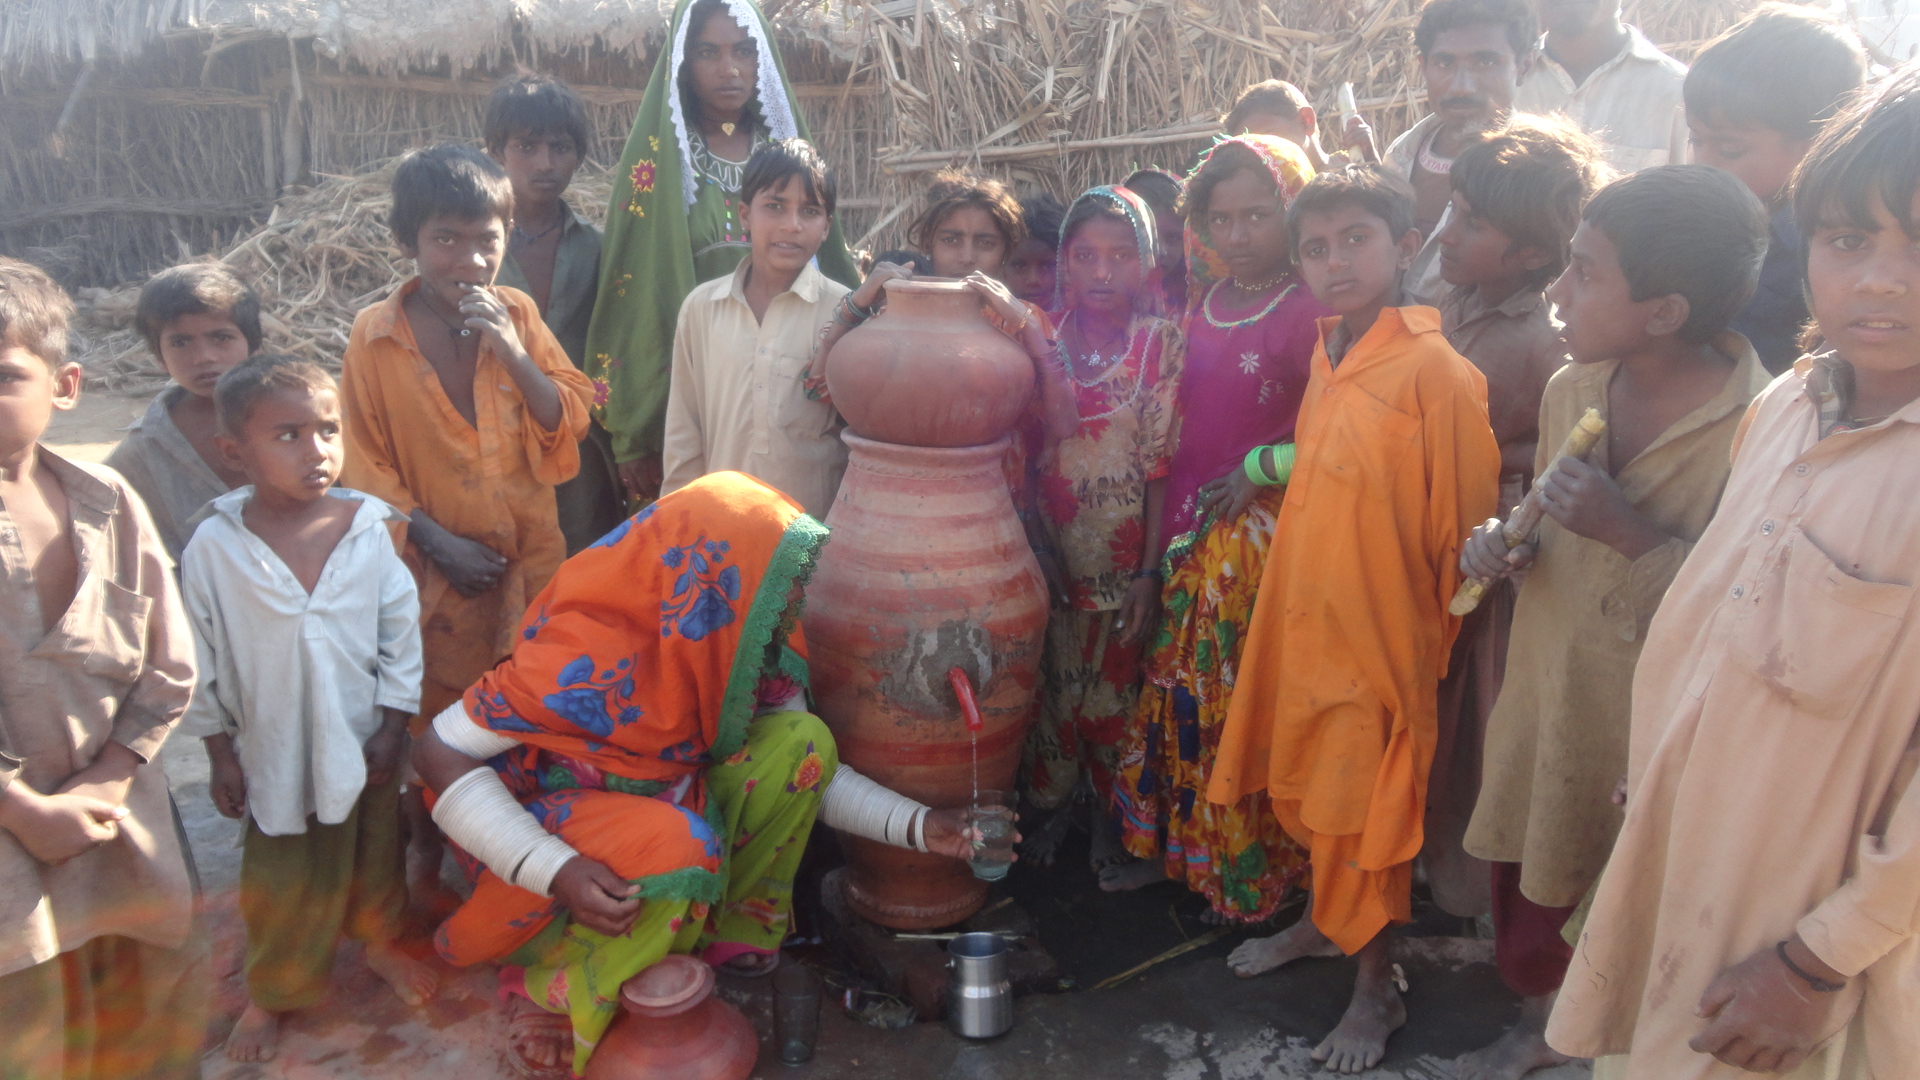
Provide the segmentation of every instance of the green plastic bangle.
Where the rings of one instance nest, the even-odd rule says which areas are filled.
[[[1262,487],[1283,485],[1289,482],[1295,459],[1295,446],[1291,443],[1272,445],[1275,473],[1271,478],[1260,463],[1260,452],[1270,447],[1256,446],[1250,450],[1243,461],[1243,471],[1251,483]]]

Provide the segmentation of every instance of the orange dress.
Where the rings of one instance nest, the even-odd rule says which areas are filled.
[[[526,293],[500,286],[494,292],[508,306],[525,351],[557,387],[564,415],[554,431],[544,430],[528,411],[502,360],[482,346],[474,379],[475,423],[470,424],[457,412],[418,346],[401,304],[420,282],[417,276],[355,318],[340,380],[347,455],[340,484],[380,497],[406,515],[419,508],[448,531],[484,544],[512,561],[497,587],[473,597],[461,596],[435,565],[408,542],[403,555],[419,586],[425,671],[419,717],[431,719],[510,651],[526,605],[548,582],[566,556],[553,488],[579,471],[578,443],[587,431],[591,384],[570,362]]]
[[[1209,801],[1229,804],[1264,788],[1281,824],[1311,852],[1314,924],[1350,955],[1392,922],[1409,919],[1410,862],[1421,848],[1423,808],[1436,739],[1436,693],[1459,622],[1446,607],[1459,582],[1458,551],[1469,531],[1495,511],[1501,457],[1488,421],[1485,378],[1447,344],[1431,307],[1386,308],[1335,369],[1329,363],[1324,340],[1339,320],[1324,319],[1296,432],[1297,457],[1261,585],[1208,792]]]

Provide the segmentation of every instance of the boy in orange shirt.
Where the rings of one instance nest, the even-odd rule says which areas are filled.
[[[1389,1035],[1406,1021],[1387,952],[1389,925],[1410,920],[1411,861],[1421,848],[1423,807],[1436,736],[1436,693],[1459,622],[1446,606],[1461,577],[1456,561],[1462,540],[1496,508],[1500,453],[1488,420],[1485,377],[1446,342],[1437,310],[1405,305],[1401,280],[1421,247],[1409,186],[1374,165],[1322,173],[1304,188],[1287,211],[1297,262],[1316,299],[1340,314],[1323,320],[1296,432],[1297,460],[1283,447],[1254,449],[1247,473],[1289,486],[1243,652],[1240,678],[1222,735],[1208,799],[1229,804],[1264,788],[1283,827],[1310,851],[1313,895],[1310,916],[1277,936],[1245,942],[1228,962],[1246,978],[1307,956],[1356,955],[1360,970],[1349,1006],[1335,1030],[1312,1053],[1331,1072],[1358,1073],[1379,1064]]]
[[[448,142],[410,153],[395,172],[390,226],[403,253],[416,261],[418,275],[357,317],[344,358],[341,387],[347,450],[340,484],[378,497],[411,518],[404,556],[419,585],[425,670],[419,717],[433,717],[508,652],[526,605],[546,584],[566,556],[553,487],[579,470],[578,442],[587,433],[590,384],[566,355],[525,292],[492,285],[504,254],[514,203],[509,179],[499,165],[473,148]],[[417,860],[413,868],[416,892],[434,893],[439,863],[437,836],[416,788],[405,797]]]

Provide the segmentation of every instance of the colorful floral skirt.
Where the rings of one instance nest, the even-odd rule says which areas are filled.
[[[645,902],[633,927],[621,937],[608,937],[571,922],[559,902],[513,886],[466,859],[477,876],[474,895],[441,926],[435,940],[442,957],[460,966],[491,960],[523,969],[525,996],[550,1011],[570,1015],[574,1038],[573,1072],[582,1075],[594,1047],[618,1013],[621,984],[670,953],[702,952],[714,964],[745,952],[776,951],[788,933],[793,882],[826,785],[837,767],[836,747],[824,723],[805,713],[777,713],[752,720],[742,750],[703,772],[704,814],[682,805],[693,800],[685,784],[641,794],[633,784],[545,752],[534,769],[514,768],[505,779],[517,792],[533,774],[547,793],[523,802],[547,830],[639,886]]]
[[[1162,619],[1146,663],[1146,680],[1123,747],[1114,792],[1126,850],[1141,858],[1163,858],[1168,876],[1205,895],[1216,912],[1235,921],[1258,922],[1269,918],[1304,873],[1308,853],[1281,828],[1263,791],[1252,794],[1232,806],[1208,803],[1206,795],[1211,769],[1229,707],[1240,655],[1285,490],[1264,490],[1237,521],[1205,529],[1184,558],[1170,568],[1162,595]]]
[[[1134,714],[1140,690],[1142,645],[1126,645],[1113,625],[1119,611],[1054,610],[1050,613],[1043,664],[1044,686],[1038,721],[1025,746],[1025,778],[1028,798],[1038,809],[1053,809],[1065,802],[1083,768],[1089,775],[1095,794],[1104,806],[1111,797],[1123,739]]]

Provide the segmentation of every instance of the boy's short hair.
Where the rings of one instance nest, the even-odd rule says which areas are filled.
[[[563,135],[573,140],[578,153],[583,157],[588,153],[591,137],[585,102],[568,84],[556,78],[541,74],[523,74],[505,79],[496,86],[489,98],[483,126],[484,143],[488,151],[497,154],[502,153],[509,138],[523,133],[539,136]]]
[[[135,316],[135,326],[155,356],[160,356],[160,337],[168,325],[185,315],[224,313],[246,338],[250,354],[262,348],[261,302],[256,292],[228,268],[216,263],[200,262],[177,265],[154,274],[140,289]]]
[[[1229,111],[1222,119],[1222,127],[1228,136],[1241,134],[1247,118],[1255,115],[1296,116],[1300,109],[1312,107],[1304,93],[1292,83],[1278,79],[1270,79],[1249,85],[1242,91]]]
[[[1524,0],[1429,0],[1421,9],[1414,35],[1417,52],[1424,59],[1440,33],[1478,25],[1501,26],[1517,60],[1530,56],[1536,51],[1539,35],[1536,18],[1531,5]]]
[[[1872,229],[1876,202],[1885,207],[1911,239],[1920,241],[1920,222],[1913,217],[1912,204],[1920,174],[1920,61],[1910,61],[1867,92],[1853,99],[1826,125],[1797,169],[1792,183],[1794,216],[1803,235],[1810,237],[1820,228],[1843,224]]]
[[[1705,344],[1722,331],[1753,295],[1768,244],[1768,218],[1760,201],[1732,174],[1706,165],[1672,165],[1648,168],[1607,185],[1589,201],[1581,218],[1608,238],[1614,246],[1633,301],[1637,302],[1677,293],[1688,299],[1689,317],[1675,335],[1687,343]]]
[[[1526,117],[1482,137],[1458,155],[1449,175],[1453,189],[1472,207],[1473,213],[1507,236],[1514,248],[1531,248],[1547,257],[1547,263],[1527,276],[1529,285],[1543,285],[1559,275],[1567,263],[1571,239],[1579,223],[1583,205],[1609,176],[1600,145],[1580,128],[1560,118]]]
[[[1061,239],[1061,230],[1067,209],[1058,198],[1049,192],[1035,192],[1018,200],[1022,217],[1029,238],[1057,250]]]
[[[800,177],[807,195],[820,205],[830,218],[837,207],[837,185],[833,172],[813,145],[799,137],[766,143],[753,153],[744,167],[739,195],[740,203],[749,205],[761,191],[782,188],[791,178]]]
[[[12,345],[32,353],[45,362],[51,372],[66,363],[69,323],[75,310],[71,298],[43,269],[30,263],[0,255],[0,345]]]
[[[1027,234],[1020,206],[1006,186],[997,180],[958,170],[943,170],[936,175],[927,195],[927,205],[908,230],[911,241],[921,249],[932,251],[935,228],[951,213],[968,206],[985,210],[1002,234],[1008,256],[1026,239]]]
[[[909,267],[917,274],[931,273],[932,261],[929,255],[917,251],[903,248],[884,251],[873,257],[872,264],[889,263],[903,267]]]
[[[511,222],[514,202],[511,184],[501,165],[474,147],[461,143],[444,142],[406,153],[392,178],[392,207],[387,221],[399,243],[417,247],[419,229],[433,216],[448,214],[469,222],[491,217]]]
[[[317,364],[291,356],[267,353],[253,356],[224,373],[216,383],[214,393],[219,430],[231,438],[240,438],[259,401],[269,393],[278,391],[316,393],[323,391],[338,393],[338,387],[333,377]]]
[[[1354,205],[1387,223],[1391,242],[1397,242],[1414,228],[1414,192],[1405,179],[1376,164],[1349,164],[1319,173],[1301,189],[1287,208],[1286,221],[1290,251],[1297,255],[1300,242],[1300,224],[1307,215],[1327,213],[1343,205]]]
[[[1848,95],[1864,83],[1869,60],[1857,35],[1830,15],[1796,5],[1767,4],[1709,43],[1693,60],[1682,87],[1686,110],[1701,122],[1760,125],[1793,140],[1811,140]]]

